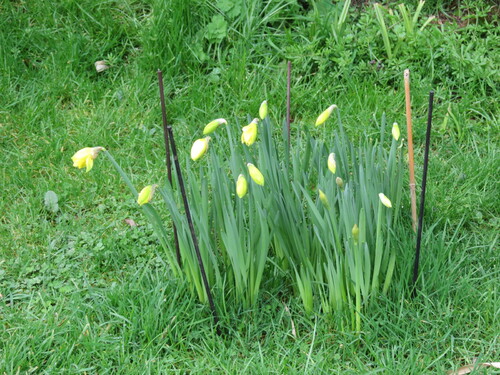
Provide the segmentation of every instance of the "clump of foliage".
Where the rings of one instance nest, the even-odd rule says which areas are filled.
[[[389,289],[396,262],[396,248],[392,239],[397,229],[400,215],[402,171],[398,125],[393,124],[393,137],[386,136],[386,121],[382,121],[379,140],[375,142],[365,139],[358,145],[353,144],[345,133],[339,116],[335,131],[326,120],[337,107],[333,105],[319,116],[314,129],[305,128],[291,145],[272,134],[280,130],[273,126],[267,114],[267,102],[263,102],[260,112],[261,120],[255,119],[243,128],[240,143],[232,125],[223,119],[214,120],[205,127],[204,134],[214,133],[194,142],[191,152],[191,161],[186,160],[186,182],[191,213],[207,278],[222,302],[229,299],[247,308],[255,305],[261,292],[263,279],[282,278],[301,298],[306,313],[348,311],[352,329],[361,330],[361,314],[374,296]],[[103,150],[125,181],[150,220],[166,253],[172,273],[185,278],[200,301],[205,302],[207,297],[188,220],[180,207],[179,176],[171,183],[148,185],[139,193],[108,151]],[[152,200],[156,188],[166,205],[176,229],[181,259],[176,261],[174,242]],[[89,170],[102,147],[81,149],[73,158],[75,166]]]

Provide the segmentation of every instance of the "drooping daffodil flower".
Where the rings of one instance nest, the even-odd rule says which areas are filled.
[[[256,141],[258,129],[257,124],[259,120],[255,117],[250,124],[242,128],[241,142],[247,145],[248,146],[250,146]]]
[[[241,173],[238,177],[236,184],[236,192],[239,198],[243,198],[247,193],[248,187],[247,181],[244,175],[242,174]]]
[[[207,136],[207,137],[196,140],[193,144],[191,150],[191,157],[193,161],[195,161],[201,158],[206,152],[208,148],[208,144],[211,138]]]
[[[227,124],[227,122],[225,119],[221,118],[217,119],[216,119],[208,123],[205,127],[203,131],[203,135],[206,135],[211,133],[215,131],[219,126],[223,124]]]
[[[150,202],[152,199],[156,189],[158,185],[154,184],[155,185],[149,185],[143,188],[138,195],[137,203],[141,206],[145,204]]]
[[[379,198],[382,204],[388,208],[392,208],[392,204],[389,198],[382,193],[379,193]]]
[[[78,151],[72,156],[73,166],[81,169],[86,167],[86,172],[89,172],[92,168],[94,159],[96,159],[100,151],[106,150],[102,147],[87,147]]]
[[[318,189],[319,195],[320,200],[324,206],[328,208],[329,206],[329,202],[327,197],[325,193],[320,189]]]
[[[331,105],[323,112],[319,115],[316,121],[315,125],[318,126],[324,123],[328,119],[335,108],[337,108],[337,106],[335,105]]]
[[[268,112],[268,105],[267,100],[264,100],[261,104],[259,110],[259,115],[262,120],[267,116]]]
[[[247,165],[250,176],[255,183],[262,186],[264,185],[264,177],[257,167],[256,167],[251,163],[247,163]]]
[[[392,127],[392,135],[395,140],[398,141],[400,136],[400,130],[398,124],[395,122]]]
[[[328,158],[328,168],[334,175],[336,172],[336,167],[335,154],[331,152]]]

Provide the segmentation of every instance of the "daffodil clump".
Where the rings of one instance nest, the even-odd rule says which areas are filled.
[[[270,124],[268,102],[263,100],[258,111],[258,118],[249,117],[241,126],[221,118],[210,121],[195,132],[190,149],[183,150],[179,158],[185,168],[184,178],[192,217],[209,283],[221,299],[233,301],[247,307],[257,304],[264,280],[272,280],[300,297],[306,313],[339,311],[346,312],[348,327],[357,331],[361,330],[361,314],[366,313],[374,296],[389,291],[396,264],[396,242],[393,238],[399,229],[402,183],[400,128],[394,123],[389,141],[385,138],[387,123],[382,118],[380,138],[375,144],[366,139],[355,147],[345,134],[337,106],[331,105],[312,122],[294,125],[290,149],[278,141],[281,128]],[[148,184],[138,193],[133,183],[108,152],[101,147],[89,147],[78,151],[72,158],[75,167],[91,169],[98,154],[103,150],[129,187],[138,205],[153,225],[174,276],[185,278],[202,303],[207,300],[177,182]],[[164,203],[176,229],[181,258],[177,263],[171,232],[158,211],[160,202]],[[319,126],[330,131],[317,130]]]

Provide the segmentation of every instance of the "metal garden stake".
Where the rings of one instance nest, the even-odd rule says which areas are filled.
[[[166,163],[168,180],[172,186],[172,171],[170,154],[169,137],[167,129],[167,122],[165,101],[162,71],[159,68],[157,72],[158,76],[160,98],[162,114],[163,129],[165,146],[166,156]],[[179,267],[183,266],[181,258],[177,231],[176,227],[174,223],[172,223],[173,228],[175,245],[176,253],[176,257]]]
[[[418,276],[419,261],[420,255],[421,242],[424,211],[427,175],[429,154],[430,139],[432,119],[434,91],[430,91],[429,98],[428,116],[425,148],[423,170],[422,184],[421,193],[419,215],[415,258],[413,274],[413,284],[412,295],[415,296],[416,292],[416,283]]]
[[[213,316],[218,336],[221,332],[218,323],[219,321],[212,295],[201,256],[197,238],[195,233],[186,193],[182,176],[172,129],[172,126],[167,126],[167,130],[172,151],[177,175],[183,200],[186,217],[188,222],[194,247],[197,257],[204,286]]]

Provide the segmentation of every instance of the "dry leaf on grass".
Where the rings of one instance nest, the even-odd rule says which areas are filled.
[[[500,369],[500,362],[487,362],[485,363],[477,363],[475,364],[462,367],[456,370],[451,370],[446,373],[449,375],[462,375],[471,373],[474,370],[481,367],[492,367]]]
[[[106,61],[102,60],[100,61],[96,61],[95,64],[96,71],[99,73],[109,68]]]
[[[130,226],[131,227],[137,227],[137,226],[136,222],[132,219],[124,219],[124,222]]]

